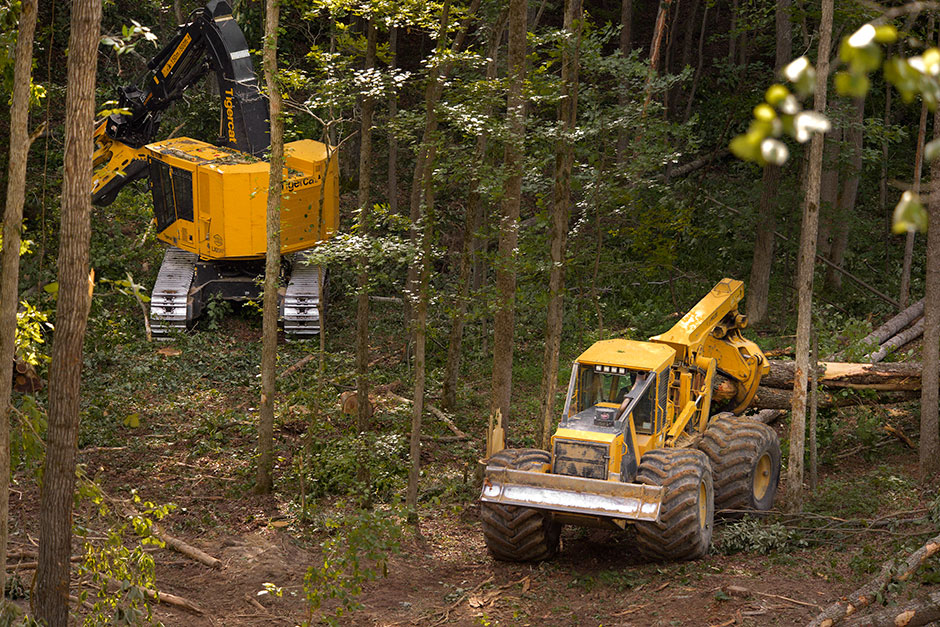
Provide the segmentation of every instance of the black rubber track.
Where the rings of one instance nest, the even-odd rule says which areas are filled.
[[[636,522],[637,546],[643,555],[651,560],[678,561],[697,559],[707,554],[711,543],[714,510],[711,468],[705,454],[695,449],[657,449],[644,454],[639,465],[636,482],[665,488],[660,514],[660,522]],[[706,510],[704,526],[700,520],[699,507],[700,486],[705,483]]]
[[[716,513],[729,518],[743,515],[747,511],[766,511],[772,508],[780,476],[781,453],[778,436],[771,427],[755,420],[730,414],[720,414],[712,419],[698,447],[709,457],[713,471]],[[752,488],[758,461],[765,454],[769,455],[771,461],[769,484],[763,498],[756,499]]]
[[[481,503],[480,514],[486,546],[493,557],[505,561],[538,561],[551,558],[558,550],[561,525],[553,521],[550,515],[537,509],[488,503]],[[550,464],[550,453],[537,449],[505,449],[488,458],[488,465],[531,471],[542,471],[545,464]]]

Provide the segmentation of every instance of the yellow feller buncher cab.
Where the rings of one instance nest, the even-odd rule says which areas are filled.
[[[488,457],[481,500],[481,516],[487,548],[496,559],[523,561],[546,559],[556,553],[562,524],[624,529],[629,522],[635,525],[638,548],[647,558],[659,560],[695,559],[706,554],[710,546],[715,508],[729,515],[746,510],[767,510],[772,506],[780,471],[780,450],[776,433],[764,424],[735,415],[747,408],[769,366],[758,346],[740,335],[747,321],[736,309],[743,296],[743,282],[724,279],[670,330],[645,342],[620,339],[597,341],[574,362],[560,424],[551,439],[551,452],[534,449],[501,449]],[[711,415],[712,388],[716,371],[736,384],[736,392],[726,412]]]

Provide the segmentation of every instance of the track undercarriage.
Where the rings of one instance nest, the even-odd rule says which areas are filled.
[[[262,290],[258,277],[263,275],[263,261],[221,262],[201,260],[196,255],[170,246],[165,255],[151,296],[150,311],[152,332],[154,337],[167,339],[174,331],[183,331],[192,326],[212,298],[233,302],[243,302],[260,299]],[[305,263],[302,253],[295,253],[286,264],[289,278],[286,287],[279,288],[279,312],[287,339],[306,339],[320,333],[319,309],[322,269]]]

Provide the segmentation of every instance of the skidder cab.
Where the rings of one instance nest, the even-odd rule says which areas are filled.
[[[765,425],[727,412],[711,416],[712,386],[717,371],[735,383],[737,390],[729,408],[738,413],[748,406],[769,366],[759,348],[740,334],[747,321],[736,311],[743,294],[743,283],[725,278],[668,332],[644,342],[616,338],[597,342],[574,361],[561,421],[551,440],[551,450],[502,449],[488,458],[481,501],[484,534],[490,553],[502,560],[537,560],[549,557],[556,551],[561,524],[623,528],[630,522],[636,525],[639,550],[652,559],[692,559],[705,555],[710,545],[715,505],[725,509],[770,509],[779,477],[780,453],[776,433]]]

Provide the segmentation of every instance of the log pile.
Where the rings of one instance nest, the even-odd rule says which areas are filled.
[[[889,320],[866,337],[862,339],[861,345],[874,347],[863,359],[872,363],[877,363],[883,360],[889,353],[899,349],[923,334],[923,322],[924,300],[923,298]]]
[[[834,362],[820,362],[820,373],[818,378],[820,407],[835,407],[874,403],[894,403],[920,398],[921,363],[881,363],[877,364]],[[795,373],[795,362],[789,361],[770,360],[770,373],[762,379],[757,394],[751,404],[751,409],[789,409]],[[733,398],[736,390],[735,383],[717,374],[712,400],[719,406]],[[857,390],[869,390],[868,394],[862,395],[841,393],[844,389]]]

